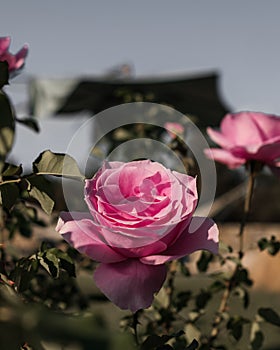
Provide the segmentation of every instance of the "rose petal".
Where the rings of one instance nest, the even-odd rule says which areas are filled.
[[[221,123],[221,130],[222,134],[230,140],[232,144],[237,145],[248,145],[261,144],[264,140],[263,135],[259,128],[255,122],[254,117],[254,112],[241,112],[239,113],[231,114],[227,114],[224,118]]]
[[[97,286],[112,302],[122,309],[128,309],[134,312],[148,307],[152,304],[154,293],[158,292],[164,283],[166,276],[166,267],[163,265],[153,266],[142,264],[138,259],[131,259],[126,261],[113,264],[100,264],[97,268],[94,274],[94,279]]]
[[[75,212],[73,213],[61,212],[56,229],[63,237],[64,239],[76,249],[82,253],[87,255],[92,259],[100,262],[109,263],[117,262],[122,261],[127,258],[115,251],[107,245],[99,238],[97,230],[93,223],[90,219],[91,217],[89,213],[79,213]]]
[[[205,155],[209,158],[227,165],[229,168],[233,169],[238,167],[246,163],[246,159],[244,158],[240,158],[233,156],[229,151],[222,149],[216,148],[212,148],[210,149],[205,149],[204,151]]]
[[[278,116],[265,114],[260,112],[253,112],[249,115],[251,115],[263,136],[264,141],[265,140],[271,140],[272,138],[279,137],[280,133],[280,121]]]
[[[262,160],[263,162],[270,163],[274,161],[275,159],[280,158],[280,143],[278,142],[279,143],[266,144],[260,147],[256,155],[256,159]]]
[[[215,143],[224,148],[228,148],[234,144],[233,141],[233,139],[228,137],[224,135],[219,131],[217,131],[209,127],[206,130],[209,136]]]
[[[260,160],[261,162],[271,164],[272,162],[273,164],[275,159],[280,158],[280,144],[279,142],[277,143],[265,144],[254,147],[248,147],[245,149],[244,147],[240,147],[238,146],[233,148],[231,151],[234,156],[250,160],[251,159],[256,160]]]
[[[11,40],[11,38],[9,37],[0,37],[0,57],[1,59],[1,55],[6,52],[9,48]]]
[[[199,217],[194,217],[191,223],[185,231],[179,237],[174,244],[169,247],[165,252],[158,255],[149,256],[141,258],[140,261],[146,264],[156,265],[164,263],[168,261],[177,259],[192,253],[197,250],[207,250],[215,254],[219,253],[218,252],[218,241],[219,231],[216,225],[212,219]],[[197,230],[191,233],[190,234],[192,227]]]
[[[16,60],[15,64],[14,69],[20,69],[23,65],[25,61],[25,59],[28,53],[28,45],[24,45],[17,53],[15,56],[15,60]]]

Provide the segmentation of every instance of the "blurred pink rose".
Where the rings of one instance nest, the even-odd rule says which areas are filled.
[[[177,135],[182,136],[184,132],[184,127],[180,123],[172,122],[166,122],[164,125],[165,129],[166,128],[169,135],[172,139],[176,138]]]
[[[25,44],[21,49],[20,51],[19,51],[14,55],[9,52],[10,43],[11,41],[10,37],[0,37],[0,61],[7,61],[7,62],[9,66],[9,71],[12,72],[19,69],[23,67],[28,51],[28,45]]]
[[[153,300],[153,295],[161,289],[166,277],[166,262],[182,257],[197,250],[205,249],[217,254],[218,248],[218,230],[216,224],[210,219],[206,218],[192,217],[197,203],[196,179],[186,175],[168,169],[156,162],[146,160],[127,163],[117,162],[106,162],[91,180],[86,180],[85,189],[85,198],[90,213],[72,212],[74,213],[62,212],[56,228],[68,243],[72,245],[82,253],[101,263],[95,271],[94,278],[96,284],[105,295],[114,303],[123,309],[129,309],[134,312],[140,309],[149,307]],[[195,223],[196,231],[189,230],[191,221]]]
[[[225,164],[230,168],[236,168],[251,160],[255,160],[270,166],[274,172],[280,171],[280,117],[257,112],[240,112],[235,114],[227,114],[221,122],[221,131],[216,131],[211,128],[206,129],[208,134],[221,148],[214,148],[205,150],[205,154],[210,158]]]

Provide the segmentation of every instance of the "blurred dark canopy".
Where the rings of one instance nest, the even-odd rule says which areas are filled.
[[[217,126],[222,118],[229,110],[219,95],[218,80],[219,76],[215,73],[193,76],[179,76],[167,78],[151,78],[147,79],[139,78],[114,79],[109,77],[99,78],[91,78],[79,79],[74,83],[71,79],[71,87],[64,96],[57,99],[58,103],[52,112],[53,115],[75,113],[86,111],[96,114],[106,109],[123,103],[144,101],[169,105],[182,113],[192,116],[199,127],[205,127],[209,125]],[[40,94],[42,95],[42,85],[39,80],[31,82],[32,87],[31,106],[31,114],[38,116],[39,112]],[[53,79],[48,81],[48,89],[44,83],[43,99],[45,104],[48,93],[51,93],[56,98],[54,91],[58,90],[57,84],[62,83],[61,81]]]

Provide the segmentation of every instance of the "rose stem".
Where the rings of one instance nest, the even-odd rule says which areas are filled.
[[[244,230],[248,217],[250,211],[253,192],[254,187],[255,179],[257,172],[255,168],[255,162],[248,163],[249,172],[249,176],[245,198],[243,216],[241,220],[239,234],[239,252],[238,252],[240,261],[243,257],[244,253],[243,241],[244,237]],[[230,280],[226,282],[226,287],[223,294],[216,318],[214,320],[210,338],[210,345],[217,338],[219,331],[219,326],[222,320],[222,313],[226,311],[230,294],[232,289],[234,285],[235,276],[241,265],[237,264]]]
[[[138,335],[137,326],[139,323],[138,319],[139,311],[139,310],[134,313],[133,314],[133,318],[132,327],[134,331],[134,337],[136,345],[139,346],[139,342]]]
[[[166,292],[168,299],[168,303],[166,309],[170,311],[172,311],[172,301],[174,293],[175,286],[174,285],[174,281],[177,270],[177,260],[173,260],[169,265],[169,269],[168,272],[169,276],[167,282],[166,288]],[[171,320],[167,320],[164,325],[166,333],[167,332],[168,333],[171,327]]]
[[[170,263],[169,270],[169,276],[167,284],[168,305],[168,308],[170,308],[172,303],[172,299],[174,292],[174,281],[177,269],[177,262],[178,261],[174,260]]]
[[[0,206],[0,260],[3,264],[4,266],[6,258],[5,249],[5,245],[4,228],[4,215],[2,206]]]
[[[246,194],[245,198],[244,207],[243,217],[241,221],[239,233],[239,241],[240,239],[239,246],[239,259],[241,260],[243,256],[244,252],[243,253],[244,247],[244,230],[249,214],[250,211],[253,192],[255,180],[257,172],[255,171],[255,167],[253,162],[248,163],[249,171],[249,176]]]

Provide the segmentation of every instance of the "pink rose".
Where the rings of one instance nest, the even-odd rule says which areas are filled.
[[[197,203],[196,179],[192,177],[168,169],[156,162],[145,160],[126,163],[118,162],[106,162],[91,180],[86,180],[85,189],[85,199],[89,209],[89,213],[76,212],[72,213],[62,212],[56,228],[67,242],[92,259],[101,263],[95,271],[94,278],[96,284],[105,295],[114,303],[123,309],[129,309],[134,312],[140,309],[149,307],[153,300],[153,295],[160,290],[165,280],[167,271],[165,263],[171,260],[180,258],[197,250],[206,249],[214,253],[218,252],[218,228],[211,219],[206,218],[192,217]],[[191,221],[196,229],[194,233],[190,227]]]
[[[280,170],[280,119],[279,117],[258,112],[242,112],[234,114],[227,114],[221,122],[221,131],[216,131],[211,128],[206,129],[208,134],[221,148],[214,148],[205,150],[205,153],[208,157],[225,164],[230,168],[236,168],[244,164],[249,161],[254,160],[270,166],[272,170],[276,172]]]
[[[0,37],[0,61],[7,61],[7,62],[9,66],[9,72],[11,72],[19,69],[23,67],[28,51],[28,45],[24,45],[21,49],[20,51],[19,51],[14,55],[9,52],[10,43],[11,41],[10,37]]]
[[[180,123],[172,122],[166,122],[164,125],[165,129],[166,128],[169,135],[172,139],[175,139],[177,135],[182,136],[184,132],[184,127]]]

